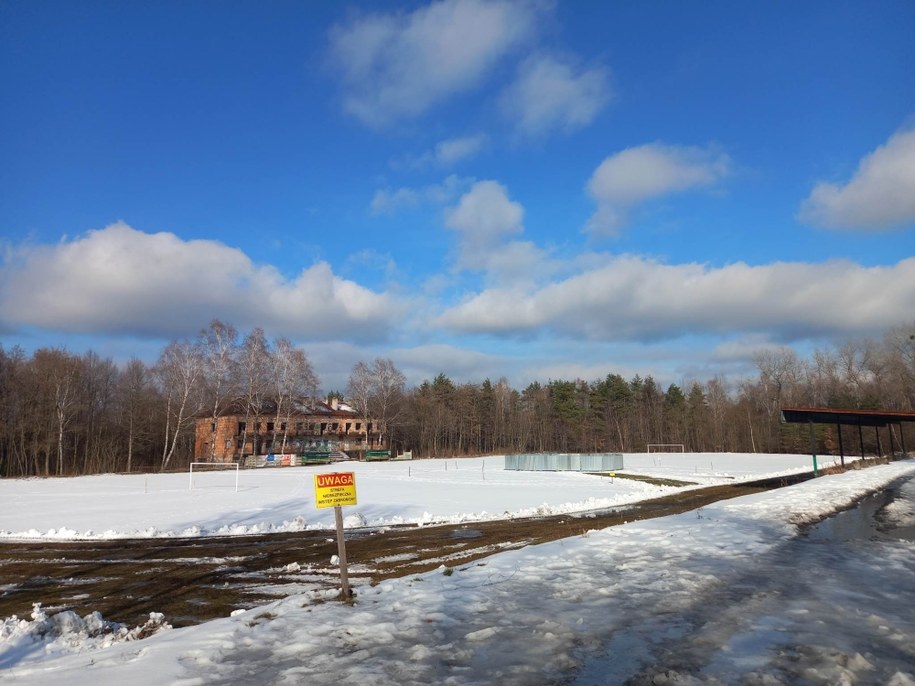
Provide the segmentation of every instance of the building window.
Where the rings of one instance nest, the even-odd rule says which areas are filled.
[[[212,422],[211,425],[211,432],[214,433],[216,432],[216,422]]]
[[[348,422],[347,422],[345,426],[345,431],[347,434],[350,433],[352,424]]]
[[[355,425],[355,429],[356,431],[360,431],[361,429],[361,422],[357,422]]]
[[[244,422],[239,422],[238,425],[238,429],[237,433],[240,435],[246,432],[246,423]]]
[[[267,422],[267,431],[270,432],[274,431],[274,422]]]

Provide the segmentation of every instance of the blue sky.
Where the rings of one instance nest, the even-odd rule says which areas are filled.
[[[460,381],[507,376],[512,383],[650,373],[665,383],[750,375],[754,350],[787,345],[801,352],[915,322],[915,8],[912,2],[628,3],[447,0],[432,3],[314,2],[73,2],[8,0],[0,7],[0,343],[29,350],[48,345],[152,362],[167,340],[193,336],[213,318],[294,340],[307,350],[327,390],[343,387],[354,362],[389,356],[414,384],[443,372]]]

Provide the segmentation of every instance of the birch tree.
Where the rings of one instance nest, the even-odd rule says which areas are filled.
[[[242,435],[242,455],[246,444],[251,422],[255,422],[253,437],[253,453],[258,454],[259,431],[257,426],[264,411],[266,398],[271,389],[272,371],[271,373],[272,355],[264,331],[258,327],[246,336],[241,347],[239,358],[239,371],[243,386],[245,413],[245,420]]]
[[[347,396],[350,402],[361,418],[365,439],[366,449],[369,444],[368,425],[371,414],[370,404],[372,395],[372,376],[370,368],[364,362],[360,361],[353,366],[347,386]]]
[[[304,351],[295,347],[287,338],[279,338],[274,341],[273,352],[273,377],[276,406],[273,441],[276,446],[279,431],[281,432],[280,451],[285,452],[288,436],[289,424],[297,403],[316,394],[317,390],[318,380],[310,361]]]
[[[233,398],[237,391],[237,375],[238,333],[233,326],[214,318],[207,329],[201,330],[198,340],[207,392],[209,396],[212,425],[215,425],[227,401]],[[210,440],[210,460],[215,461],[216,441]]]
[[[155,373],[166,399],[165,440],[160,469],[165,472],[175,454],[181,432],[192,423],[194,416],[202,407],[199,385],[203,374],[203,364],[198,347],[186,341],[171,342],[161,354],[155,369]]]
[[[396,368],[392,360],[388,358],[377,358],[373,364],[372,371],[372,377],[374,384],[373,400],[375,417],[380,421],[382,431],[386,432],[387,436],[382,435],[382,445],[392,446],[392,429],[397,423],[399,417],[406,379],[405,375]]]

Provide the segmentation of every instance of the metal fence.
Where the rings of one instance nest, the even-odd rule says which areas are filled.
[[[623,457],[621,453],[580,454],[558,453],[537,453],[529,454],[506,455],[505,460],[505,469],[523,471],[568,471],[591,472],[605,472],[624,469]]]

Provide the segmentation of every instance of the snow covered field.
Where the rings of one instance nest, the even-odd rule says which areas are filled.
[[[376,463],[345,462],[327,466],[241,470],[236,493],[234,471],[195,473],[192,491],[188,474],[110,475],[56,479],[0,480],[0,538],[73,539],[173,536],[235,535],[333,527],[333,509],[315,509],[313,474],[334,471],[355,471],[359,505],[345,509],[347,526],[459,522],[541,514],[558,514],[631,503],[674,490],[620,478],[610,479],[574,473],[543,473],[504,471],[502,457]],[[625,454],[625,472],[682,480],[705,485],[811,470],[810,455],[686,454]]]
[[[915,459],[813,480],[780,490],[729,500],[681,515],[633,523],[551,543],[505,552],[465,566],[358,587],[354,606],[325,601],[327,593],[304,593],[195,627],[163,631],[139,642],[93,639],[74,617],[56,623],[43,615],[0,622],[0,683],[57,684],[86,679],[96,684],[413,684],[874,684],[915,685],[915,542],[890,536],[844,541],[798,536],[795,524],[813,521],[899,479],[908,478],[897,500],[882,512],[888,528],[915,524]],[[301,526],[324,526],[328,519],[298,502],[310,498],[310,469],[265,473],[234,492],[234,486],[190,491],[169,476],[151,477],[146,491],[143,476],[0,482],[0,528],[23,535],[87,535],[122,535],[129,531],[182,532],[197,525],[199,535],[235,531],[242,526],[286,528],[298,516]],[[566,474],[503,473],[489,457],[485,466],[475,460],[419,463],[382,464],[356,465],[360,515],[367,521],[427,521],[547,508],[556,511],[604,499],[639,499],[662,492],[645,484]],[[643,472],[655,469],[714,480],[802,468],[809,457],[729,456],[663,455],[646,457]],[[237,496],[249,510],[241,519],[230,503]],[[13,507],[7,498],[21,489],[30,495]],[[155,512],[167,502],[181,513]]]

